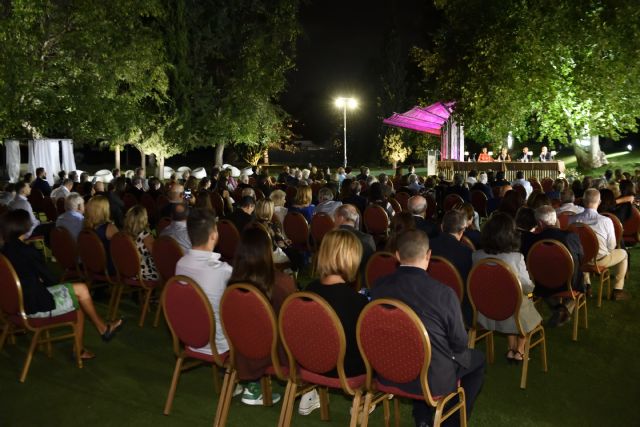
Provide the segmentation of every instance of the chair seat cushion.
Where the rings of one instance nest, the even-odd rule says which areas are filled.
[[[608,269],[608,267],[600,266],[592,264],[581,265],[581,271],[583,272],[600,274]]]
[[[579,298],[584,293],[575,290],[569,291],[567,291],[569,290],[553,294],[554,297],[569,298]]]
[[[377,390],[386,393],[393,394],[394,396],[398,396],[412,399],[417,400],[424,400],[424,396],[421,394],[414,394],[403,390],[395,386],[383,384],[376,379],[374,379],[374,385]],[[446,397],[444,394],[440,396],[432,396],[434,400],[439,400]]]
[[[135,278],[125,278],[123,281],[125,285],[134,286],[142,286],[140,282]],[[157,281],[143,280],[143,286],[146,287],[155,287],[159,286],[160,282],[161,281]]]
[[[28,318],[28,322],[31,327],[36,328],[40,328],[50,326],[61,323],[71,322],[75,322],[77,319],[77,311],[73,311],[59,316],[43,318]],[[24,327],[26,323],[22,317],[18,315],[9,315],[9,320],[16,325]]]
[[[280,369],[285,378],[287,378],[289,375],[289,368],[286,366],[281,366]],[[276,375],[276,372],[273,366],[269,366],[265,371],[266,374],[271,375]]]
[[[299,370],[300,378],[304,381],[310,383],[337,389],[342,389],[339,378],[330,377],[315,373],[300,367]],[[346,380],[349,387],[353,389],[359,388],[363,386],[366,379],[366,375],[359,375],[361,376],[349,377]]]
[[[184,352],[185,356],[196,359],[205,361],[211,363],[215,363],[215,359],[214,359],[213,355],[192,350],[188,347],[184,347]],[[224,365],[229,357],[229,352],[222,353],[220,356]]]

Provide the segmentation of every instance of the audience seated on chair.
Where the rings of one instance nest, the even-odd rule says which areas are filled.
[[[585,292],[583,280],[583,275],[579,268],[583,261],[584,252],[578,235],[574,233],[563,230],[556,227],[557,219],[556,211],[550,206],[541,206],[535,210],[535,217],[537,221],[537,232],[528,234],[526,239],[524,239],[521,251],[526,258],[530,248],[537,242],[544,239],[549,239],[556,240],[565,246],[571,254],[574,264],[574,276],[572,282],[572,289],[581,292]],[[574,308],[573,299],[569,305],[565,304],[563,305],[558,298],[549,297],[544,299],[554,311],[552,318],[547,324],[549,326],[557,326],[563,324],[568,320]],[[541,289],[536,288],[535,291],[536,296],[547,297]]]
[[[315,211],[315,205],[312,204],[312,190],[310,186],[298,186],[296,194],[292,204],[288,211],[293,212],[299,212],[304,216],[309,224]]]
[[[252,222],[255,218],[254,209],[255,211],[255,199],[250,196],[245,196],[240,199],[235,208],[233,212],[229,218],[234,224],[239,232],[242,232],[247,225]]]
[[[10,210],[24,210],[29,214],[31,222],[31,227],[27,234],[27,238],[34,236],[44,236],[46,241],[48,241],[48,236],[53,225],[54,224],[41,224],[39,220],[35,216],[31,205],[27,198],[31,193],[31,189],[30,185],[24,182],[20,182],[16,184],[16,194],[14,199],[9,205]]]
[[[515,222],[509,215],[502,213],[495,213],[485,224],[482,230],[482,241],[483,249],[473,252],[473,259],[474,263],[486,258],[496,258],[505,262],[512,270],[519,281],[522,288],[523,296],[519,314],[519,320],[524,332],[529,332],[539,325],[542,319],[532,302],[527,296],[535,289],[526,267],[524,256],[519,252],[520,246],[520,240],[516,229]],[[508,334],[508,344],[507,359],[518,361],[522,361],[525,342],[524,337],[518,336],[518,332],[514,318],[512,317],[502,321],[496,321],[488,319],[478,312],[478,322],[486,329]]]
[[[58,284],[56,276],[48,269],[41,254],[33,247],[24,243],[27,234],[31,227],[31,219],[28,212],[20,209],[6,213],[2,219],[5,244],[2,248],[2,252],[12,264],[20,281],[22,289],[26,314],[30,317],[37,318],[53,317],[68,313],[78,309],[80,342],[82,346],[84,315],[88,316],[106,343],[111,339],[122,323],[122,319],[107,324],[96,312],[92,298],[87,287],[84,283],[70,283]],[[96,357],[92,352],[82,347],[81,359],[89,359]]]
[[[71,192],[74,184],[72,180],[68,178],[65,178],[60,186],[54,189],[51,193],[51,198],[55,203],[58,198],[66,198]]]
[[[335,311],[344,329],[346,340],[346,350],[344,362],[345,373],[347,377],[365,374],[365,367],[357,346],[356,337],[356,326],[359,314],[367,303],[368,299],[354,289],[354,284],[360,263],[362,252],[362,245],[356,236],[348,230],[337,229],[331,231],[325,235],[319,249],[316,268],[318,279],[313,281],[307,286],[306,291],[313,292],[324,298]],[[333,377],[338,377],[336,370],[324,374]]]
[[[229,350],[229,347],[220,323],[219,308],[221,298],[232,272],[231,266],[220,260],[221,254],[212,252],[218,240],[218,234],[214,212],[201,209],[193,209],[187,220],[187,228],[192,247],[178,262],[176,266],[176,275],[184,275],[194,280],[200,287],[206,295],[210,302],[215,315],[216,329],[215,345],[218,353],[222,354]],[[204,353],[211,354],[211,349],[207,346],[192,350]]]
[[[583,213],[584,209],[582,206],[578,206],[574,204],[575,200],[575,196],[573,190],[568,188],[561,193],[560,198],[562,204],[556,209],[556,213],[559,214],[565,212],[569,212],[575,214]]]
[[[599,250],[597,258],[597,263],[599,266],[612,267],[612,281],[614,285],[613,300],[626,300],[631,298],[630,294],[624,290],[624,279],[627,271],[628,263],[628,255],[625,249],[616,249],[616,240],[614,227],[611,219],[598,213],[597,209],[600,202],[600,192],[594,188],[589,188],[584,192],[583,203],[585,208],[583,213],[574,215],[569,218],[569,223],[582,223],[589,226],[595,232],[599,245]],[[588,276],[584,276],[586,281]]]
[[[85,214],[84,227],[95,231],[102,243],[107,255],[108,265],[108,271],[110,275],[115,275],[115,270],[110,253],[110,239],[120,230],[111,222],[109,202],[105,196],[95,196],[89,200],[85,207]]]
[[[437,225],[425,217],[427,209],[427,200],[422,196],[417,195],[410,198],[407,203],[407,210],[413,215],[416,227],[418,229],[426,233],[429,238],[435,237],[439,232]]]
[[[138,252],[140,256],[140,266],[143,280],[151,281],[155,281],[159,280],[159,275],[152,256],[154,238],[151,234],[149,227],[147,212],[145,208],[141,205],[135,205],[129,209],[125,217],[123,230],[133,238]]]
[[[43,196],[50,197],[52,190],[50,185],[46,178],[46,170],[42,167],[37,167],[36,170],[36,179],[32,184],[32,188],[36,188],[42,192]]]
[[[355,235],[361,243],[362,247],[362,254],[360,262],[360,270],[363,271],[369,259],[376,249],[375,242],[372,236],[357,229],[356,225],[359,219],[359,215],[355,206],[350,204],[344,204],[337,208],[334,214],[334,223],[336,228],[349,231]]]
[[[418,230],[411,230],[402,234],[398,240],[398,249],[396,253],[400,260],[401,265],[393,274],[380,278],[371,291],[372,299],[389,298],[398,299],[411,307],[418,315],[426,327],[431,344],[432,353],[428,376],[431,392],[436,395],[445,395],[455,390],[459,379],[466,395],[467,417],[470,417],[472,408],[483,382],[484,356],[481,352],[467,348],[468,337],[463,322],[458,297],[452,289],[430,277],[427,271],[431,255],[428,236]],[[425,402],[415,400],[412,408],[416,426],[428,426],[432,424],[434,412]],[[417,378],[415,381],[396,386],[408,392],[421,395],[422,391]],[[459,425],[453,417],[442,425]]]
[[[162,236],[167,236],[173,238],[180,246],[185,254],[187,253],[192,246],[189,237],[187,227],[187,218],[189,214],[189,208],[188,204],[183,202],[184,203],[178,203],[170,204],[171,210],[171,223],[159,234]]]
[[[79,194],[74,192],[68,195],[65,200],[65,212],[56,218],[56,227],[61,227],[67,229],[75,242],[77,240],[78,236],[84,225],[84,210],[85,212],[84,199]]]
[[[234,261],[232,274],[229,280],[229,285],[236,283],[251,283],[263,293],[271,302],[276,315],[287,296],[296,291],[295,283],[292,277],[275,269],[272,254],[272,244],[270,238],[263,228],[249,227],[242,233]],[[263,399],[261,387],[259,380],[265,375],[266,368],[270,366],[272,361],[270,356],[260,360],[253,360],[245,359],[242,354],[236,353],[235,358],[235,365],[240,381],[247,381],[244,387],[242,402],[251,405],[263,405]],[[272,403],[277,403],[280,399],[280,394],[272,393]],[[286,360],[285,356],[282,360]]]

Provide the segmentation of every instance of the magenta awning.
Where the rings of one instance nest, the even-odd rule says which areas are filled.
[[[455,102],[438,102],[426,107],[421,107],[417,106],[404,113],[395,113],[390,117],[382,121],[387,125],[436,135],[440,135],[442,126],[446,123],[450,116]]]

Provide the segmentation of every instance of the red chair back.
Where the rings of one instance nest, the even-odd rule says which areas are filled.
[[[210,197],[212,205],[214,208],[217,216],[222,218],[225,214],[224,205],[224,201],[222,197],[217,191],[214,191],[210,193]]]
[[[32,188],[30,194],[27,198],[32,207],[33,210],[37,212],[44,212],[44,196],[42,192],[37,188]]]
[[[231,261],[235,256],[239,240],[240,240],[240,234],[233,222],[229,220],[223,219],[218,222],[217,226],[219,238],[216,248],[216,251],[220,253],[222,257],[225,261]]]
[[[621,245],[623,237],[623,226],[619,219],[615,214],[607,212],[601,214],[611,219],[612,223],[613,223],[616,241],[616,244],[618,248],[622,246]]]
[[[403,192],[399,192],[395,194],[395,200],[397,200],[400,205],[402,209],[402,211],[407,211],[408,201],[410,197],[411,196],[407,193]]]
[[[464,283],[460,274],[455,266],[448,260],[440,256],[432,256],[430,260],[427,272],[435,279],[454,290],[460,302],[462,301],[464,294]]]
[[[471,193],[471,202],[473,206],[475,211],[482,217],[487,217],[487,205],[488,199],[484,192],[477,190],[472,190]]]
[[[396,214],[401,213],[403,210],[399,202],[394,198],[389,198],[389,200],[388,200],[391,205],[393,209]]]
[[[377,280],[381,277],[391,274],[396,271],[396,270],[400,264],[395,255],[389,252],[375,252],[368,260],[365,270],[365,279],[367,287],[371,288]]]
[[[554,182],[551,178],[547,177],[546,177],[544,178],[543,178],[541,183],[542,189],[545,193],[551,192],[553,188],[553,182]]]
[[[59,215],[63,214],[66,210],[65,205],[65,199],[61,197],[56,200],[56,207],[58,214]]]
[[[460,241],[462,243],[473,251],[477,250],[474,244],[469,237],[463,235]]]
[[[559,225],[562,230],[566,230],[569,224],[569,220],[571,216],[576,215],[572,212],[566,211],[565,212],[561,212],[557,217],[559,224]]]
[[[126,233],[121,231],[115,234],[111,240],[110,247],[111,257],[115,268],[120,279],[129,278],[137,278],[141,277],[141,267],[140,256],[132,237]]]
[[[43,204],[43,210],[49,222],[55,222],[58,216],[58,212],[56,206],[53,201],[50,197],[45,197],[42,202]]]
[[[289,211],[285,216],[283,226],[284,231],[287,237],[291,240],[294,247],[300,250],[308,251],[309,232],[310,234],[309,225],[302,213]]]
[[[519,328],[519,323],[517,315],[521,303],[522,293],[518,279],[504,262],[495,258],[485,258],[476,263],[469,274],[467,281],[467,291],[471,302],[474,308],[474,326],[476,322],[476,310],[488,318],[498,321],[505,320],[515,315],[516,323]]]
[[[581,223],[573,223],[568,226],[567,230],[578,234],[580,240],[583,248],[584,258],[584,264],[595,264],[596,262],[599,249],[599,243],[595,234],[589,226]]]
[[[527,269],[536,285],[551,290],[561,291],[571,289],[571,282],[573,277],[574,267],[573,259],[569,251],[563,244],[558,241],[550,239],[545,239],[535,243],[530,249],[527,256]]]
[[[529,179],[529,181],[531,185],[533,190],[536,191],[543,192],[543,188],[541,184],[537,180],[532,178],[533,179]]]
[[[79,233],[78,240],[78,251],[83,265],[88,274],[93,274],[104,275],[107,269],[107,257],[105,249],[98,235],[93,230],[85,229]]]
[[[4,255],[0,254],[0,310],[6,315],[9,320],[17,320],[17,318],[25,318],[22,293],[20,282],[14,269],[11,263]]]
[[[372,204],[367,206],[364,212],[363,218],[365,227],[368,233],[375,235],[379,235],[386,234],[387,230],[389,226],[389,220],[388,215],[385,209],[378,205]]]
[[[174,351],[179,352],[180,343],[193,348],[200,348],[210,344],[213,356],[217,363],[222,361],[215,347],[215,322],[214,313],[209,300],[196,282],[185,276],[174,276],[167,281],[161,299],[164,315],[173,337],[174,343]]]
[[[434,197],[430,194],[424,194],[424,196],[427,201],[427,209],[425,215],[426,220],[433,218],[433,217],[436,213],[437,209],[437,203]]]
[[[279,312],[279,331],[284,346],[289,357],[289,370],[294,373],[298,365],[306,370],[316,374],[323,374],[336,368],[341,377],[345,378],[343,363],[346,349],[346,340],[343,327],[336,313],[326,301],[314,293],[304,292],[291,294],[284,302]]]
[[[146,209],[149,223],[151,224],[155,224],[158,214],[157,204],[153,197],[149,193],[144,193],[140,200],[140,204]]]
[[[268,357],[272,357],[272,364],[279,378],[284,379],[281,369],[277,348],[278,341],[276,316],[273,308],[267,297],[254,286],[250,284],[243,283],[229,286],[224,292],[220,305],[220,319],[226,337],[230,347],[231,364],[235,367],[235,356],[240,353],[245,359],[260,360]]]
[[[443,205],[444,211],[448,211],[454,209],[456,206],[464,204],[464,199],[463,201],[462,197],[457,194],[448,194],[445,198],[443,202]]]
[[[518,185],[514,185],[512,189],[519,193],[522,197],[523,200],[527,200],[527,195],[526,190],[523,185],[517,184]]]
[[[623,236],[625,243],[630,246],[637,244],[640,240],[640,210],[633,208],[631,210],[632,214],[630,218],[625,221],[623,225]]]
[[[331,216],[325,213],[316,213],[312,218],[310,226],[310,232],[316,246],[318,248],[320,244],[324,235],[330,231],[334,228],[334,222]]]
[[[175,275],[175,268],[178,261],[183,255],[183,251],[179,244],[172,238],[168,236],[160,236],[154,242],[152,254],[153,259],[159,273],[163,281]]]
[[[50,239],[52,254],[63,268],[71,270],[76,270],[77,262],[78,251],[76,245],[71,235],[67,229],[60,227],[56,227],[50,231]]]
[[[161,217],[158,221],[156,225],[156,231],[158,235],[167,227],[171,224],[171,218],[169,217]]]
[[[395,383],[407,383],[419,377],[425,399],[434,407],[435,403],[428,386],[427,375],[431,357],[431,349],[428,334],[422,322],[411,308],[398,300],[390,299],[380,299],[371,302],[363,310],[359,317],[357,327],[357,341],[367,369],[367,388],[371,387],[372,377],[376,376]]]

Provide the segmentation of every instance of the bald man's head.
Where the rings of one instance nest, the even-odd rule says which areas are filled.
[[[416,215],[424,217],[427,209],[427,200],[422,196],[412,196],[408,201],[407,206],[409,211],[412,215]]]

